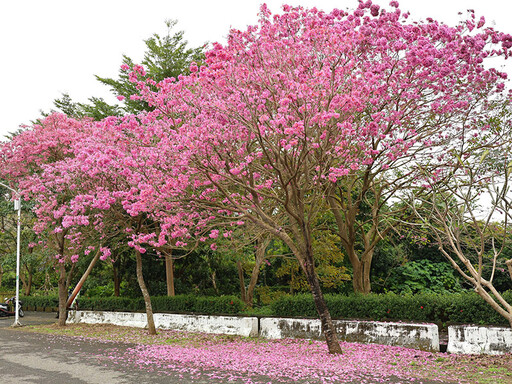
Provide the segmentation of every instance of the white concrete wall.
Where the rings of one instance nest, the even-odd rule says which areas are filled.
[[[254,337],[259,336],[273,339],[286,338],[298,338],[323,339],[319,319],[262,318],[258,327],[258,319],[253,317],[192,315],[170,314],[154,314],[156,328],[173,329],[195,332],[218,333]],[[341,340],[352,342],[371,343],[402,346],[430,351],[439,351],[439,336],[437,326],[433,324],[418,324],[377,322],[346,320],[334,320],[335,325]],[[464,326],[449,326],[448,353],[496,354],[512,353],[512,332],[511,328]],[[110,324],[142,328],[147,327],[146,313],[90,311],[70,311],[67,323]]]
[[[334,324],[337,330],[338,336],[341,340],[351,342],[383,344],[384,345],[395,345],[429,351],[439,351],[439,338],[438,327],[434,324],[417,324],[382,322],[363,321],[347,320],[333,320]],[[263,337],[276,339],[285,338],[298,338],[323,339],[320,320],[312,319],[270,318],[262,318],[260,321],[260,335]]]
[[[69,311],[67,323],[76,323],[99,324],[110,324],[123,326],[143,328],[147,327],[147,319],[145,313],[127,312],[92,311]]]
[[[491,354],[496,355],[508,353],[512,353],[512,328],[472,326],[461,325],[457,326],[448,326],[448,341],[447,352],[452,353],[475,354]]]
[[[194,332],[217,333],[250,337],[258,337],[258,319],[254,317],[218,316],[196,315],[166,314],[158,313],[154,315],[155,327],[163,329],[173,329]],[[67,322],[72,323],[105,324],[112,324],[116,325],[143,328],[147,327],[146,313],[115,312],[97,311],[70,311]]]
[[[254,317],[216,316],[206,315],[192,315],[170,314],[155,314],[154,319],[156,328],[182,330],[192,332],[220,333],[224,334],[245,336],[248,337],[258,337],[258,319]]]

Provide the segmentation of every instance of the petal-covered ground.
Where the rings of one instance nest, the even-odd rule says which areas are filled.
[[[499,356],[467,356],[425,352],[405,348],[370,344],[342,343],[343,355],[329,355],[324,342],[294,339],[276,340],[254,339],[222,335],[215,335],[161,330],[157,336],[149,336],[146,331],[134,328],[78,324],[60,328],[53,326],[42,326],[32,327],[32,331],[58,334],[83,338],[92,338],[110,342],[135,343],[123,353],[115,353],[102,357],[121,364],[134,364],[144,369],[162,371],[181,372],[189,377],[209,378],[213,381],[233,381],[249,383],[373,383],[389,382],[398,383],[422,382],[461,383],[512,383],[512,359],[511,355]]]

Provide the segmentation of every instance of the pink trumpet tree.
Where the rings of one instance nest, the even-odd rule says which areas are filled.
[[[159,124],[167,126],[170,141],[155,140],[156,147],[172,146],[168,159],[172,171],[165,177],[168,191],[178,184],[180,193],[169,194],[168,201],[183,203],[182,210],[193,211],[214,223],[218,220],[225,228],[210,232],[210,237],[229,236],[231,225],[240,225],[248,221],[283,241],[296,257],[308,280],[330,352],[341,353],[335,330],[318,281],[312,247],[313,224],[323,202],[327,201],[335,215],[342,244],[353,266],[355,290],[366,293],[370,291],[369,273],[374,247],[392,226],[381,208],[390,198],[415,182],[420,167],[444,162],[443,153],[486,128],[475,123],[487,113],[487,101],[503,92],[506,74],[483,66],[484,59],[494,56],[509,56],[512,36],[503,34],[474,21],[474,15],[466,22],[453,28],[433,21],[409,23],[393,1],[389,11],[366,1],[351,13],[338,10],[327,13],[314,9],[284,6],[282,15],[273,15],[262,5],[259,25],[250,27],[245,31],[231,30],[227,45],[216,44],[206,55],[206,65],[199,68],[192,63],[190,75],[157,83],[143,78],[144,68],[135,66],[129,76],[140,90],[143,98],[160,113]],[[368,204],[370,213],[362,218],[361,211],[363,203]],[[363,250],[356,249],[357,242],[363,243]]]
[[[145,303],[149,333],[156,334],[151,301],[142,273],[142,255],[149,250],[163,253],[168,251],[178,240],[187,237],[190,215],[184,211],[178,213],[168,199],[174,194],[179,193],[180,185],[175,183],[170,191],[166,179],[177,166],[177,161],[172,162],[173,168],[169,167],[169,152],[173,148],[169,144],[169,132],[152,113],[142,113],[136,116],[131,115],[121,118],[111,117],[95,123],[92,133],[74,148],[75,157],[68,163],[68,168],[76,170],[75,177],[83,180],[79,193],[74,196],[70,204],[76,208],[74,220],[88,212],[96,212],[97,222],[96,228],[103,238],[109,235],[115,228],[124,234],[127,244],[135,249],[137,278]]]
[[[84,180],[77,180],[74,175],[75,171],[71,166],[75,157],[74,147],[92,133],[92,128],[89,120],[78,121],[61,114],[53,114],[18,134],[9,142],[3,144],[0,151],[1,165],[1,178],[16,183],[24,198],[35,203],[34,210],[37,220],[33,230],[41,236],[41,242],[52,251],[52,255],[59,278],[58,282],[59,302],[59,325],[65,325],[68,288],[80,254],[88,254],[92,249],[83,249],[84,231],[93,229],[95,219],[91,214],[80,209],[81,214],[77,216],[77,209],[72,202],[73,198],[80,193]]]

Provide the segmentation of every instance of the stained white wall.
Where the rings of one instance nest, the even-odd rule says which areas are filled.
[[[338,334],[338,338],[343,341],[365,343],[371,343],[387,345],[394,345],[430,351],[439,351],[439,336],[438,327],[434,324],[420,324],[364,321],[346,320],[334,320],[333,322]],[[274,339],[293,338],[323,339],[320,320],[312,319],[270,318],[262,318],[260,321],[260,336]]]
[[[512,353],[512,331],[510,328],[494,327],[486,327],[462,325],[448,327],[448,341],[447,352],[453,353],[476,354],[489,354],[496,355],[508,353]]]
[[[164,314],[156,313],[154,316],[155,327],[163,329],[173,329],[194,332],[214,333],[254,337],[258,337],[258,319],[253,317],[220,316],[198,315]],[[146,313],[117,312],[95,311],[70,311],[67,322],[72,323],[105,324],[143,328],[147,327]]]

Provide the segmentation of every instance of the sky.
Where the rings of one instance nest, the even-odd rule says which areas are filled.
[[[156,33],[164,35],[166,31],[165,20],[170,19],[178,20],[176,31],[183,30],[191,48],[210,42],[224,43],[230,28],[243,29],[248,25],[257,24],[259,7],[263,0],[191,0],[187,1],[157,0],[136,1],[130,0],[91,0],[87,1],[67,0],[18,0],[14,1],[0,1],[0,137],[17,130],[20,125],[28,124],[53,108],[53,100],[68,92],[75,101],[85,102],[91,96],[102,97],[113,104],[116,100],[107,87],[96,81],[94,75],[105,77],[116,77],[122,61],[122,54],[126,54],[137,62],[141,60],[145,49],[144,40]],[[421,20],[430,17],[454,26],[461,18],[458,12],[465,13],[468,8],[474,9],[478,19],[482,14],[495,29],[512,34],[512,24],[509,20],[512,13],[512,3],[508,0],[402,0],[399,7],[404,11],[410,11],[412,20]],[[282,4],[299,5],[330,11],[334,8],[351,9],[357,7],[357,0],[266,0],[267,5],[275,13],[280,12]],[[505,69],[512,76],[512,58]],[[389,0],[373,2],[388,7]]]

